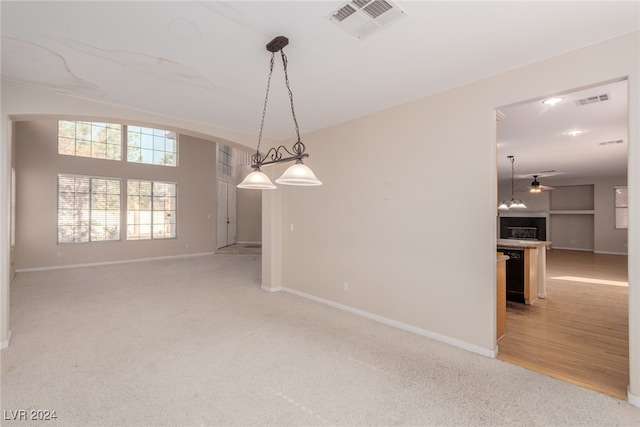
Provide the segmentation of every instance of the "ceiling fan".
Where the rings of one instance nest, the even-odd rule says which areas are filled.
[[[539,193],[543,191],[547,191],[554,190],[554,187],[547,186],[540,184],[540,183],[537,179],[539,175],[533,175],[534,180],[531,182],[531,186],[529,188],[529,192],[532,193]]]

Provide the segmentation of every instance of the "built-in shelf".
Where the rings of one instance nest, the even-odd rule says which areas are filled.
[[[594,198],[594,185],[575,185],[571,186],[556,186],[554,191],[551,192],[549,201],[550,213],[565,212],[569,212],[586,213],[583,211],[592,211],[595,209]]]
[[[553,210],[548,212],[551,215],[577,215],[575,214],[582,215],[593,215],[595,214],[595,210]]]

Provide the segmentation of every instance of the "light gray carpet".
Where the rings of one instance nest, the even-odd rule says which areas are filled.
[[[640,425],[640,410],[622,401],[507,364],[471,353],[282,292],[273,294],[262,291],[259,285],[260,257],[252,255],[213,255],[188,258],[18,274],[12,284],[11,312],[13,339],[10,347],[2,352],[2,393],[3,425],[74,426],[344,425],[428,425],[497,426],[574,425],[579,426]],[[56,410],[56,421],[8,421],[12,410]]]

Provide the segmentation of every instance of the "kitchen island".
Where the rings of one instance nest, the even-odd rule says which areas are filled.
[[[507,263],[507,300],[522,302],[526,304],[533,304],[537,299],[546,297],[546,255],[547,247],[551,246],[552,242],[548,241],[504,239],[497,239],[497,248],[498,252],[502,252],[510,257]]]
[[[496,285],[497,305],[496,320],[497,340],[499,340],[505,335],[506,319],[506,261],[510,258],[501,252],[497,252],[496,263]]]

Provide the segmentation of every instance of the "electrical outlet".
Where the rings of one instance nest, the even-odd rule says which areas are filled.
[[[343,289],[344,291],[348,291],[349,290],[349,286],[348,282],[343,282]]]
[[[294,225],[292,222],[290,225],[290,231],[294,231]]]

